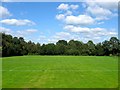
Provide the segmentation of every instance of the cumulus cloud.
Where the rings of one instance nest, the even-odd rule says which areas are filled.
[[[63,28],[66,30],[67,30],[67,31],[72,33],[71,36],[72,37],[71,40],[73,38],[75,40],[80,40],[86,42],[91,39],[92,40],[96,43],[99,42],[106,40],[108,38],[109,39],[111,37],[116,36],[117,38],[118,34],[115,30],[109,29],[110,30],[107,29],[98,27],[94,28],[82,27],[71,25],[67,25]]]
[[[108,2],[104,2],[104,0],[101,1],[97,0],[91,1],[93,0],[87,0],[84,2],[83,3],[85,9],[84,14],[80,15],[81,14],[77,15],[71,15],[73,14],[72,10],[74,9],[78,9],[79,7],[79,5],[69,4],[65,4],[63,3],[59,5],[57,9],[61,10],[65,10],[64,14],[60,14],[56,15],[56,18],[59,20],[64,20],[65,18],[66,24],[76,24],[91,25],[95,22],[97,23],[95,24],[100,24],[104,23],[103,20],[107,20],[111,18],[112,17],[117,16],[117,12],[113,10],[117,10],[118,4],[117,0],[116,0],[113,2],[109,0],[106,1]],[[82,19],[83,18],[85,19]]]
[[[88,13],[93,14],[91,15],[98,17],[96,18],[100,18],[100,20],[104,19],[102,20],[107,19],[107,17],[112,15],[112,12],[110,10],[97,6],[93,6],[95,7],[88,7],[87,10]]]
[[[36,40],[35,37],[35,35],[33,39],[33,34],[34,36],[38,31],[37,29],[26,29],[24,30],[18,30],[14,31],[12,35],[18,37],[24,37],[25,40],[29,41],[30,40],[34,40],[35,41]]]
[[[73,5],[72,3],[72,5],[61,3],[63,4],[60,4],[57,8],[57,9],[62,10],[63,10],[74,9],[72,10],[78,9],[79,5]]]
[[[62,28],[64,29],[71,34],[70,36],[66,37],[68,41],[68,37],[69,39],[69,40],[73,38],[73,39],[78,40],[88,41],[90,39],[94,41],[95,40],[96,42],[100,40],[101,42],[102,40],[102,39],[114,36],[118,36],[116,35],[118,34],[116,30],[108,29],[103,27],[102,29],[99,25],[104,24],[106,23],[103,21],[111,19],[113,17],[117,16],[117,5],[116,1],[114,2],[110,2],[110,0],[106,0],[109,2],[102,2],[98,0],[94,0],[96,2],[92,2],[94,1],[92,0],[86,0],[86,2],[83,2],[83,7],[86,9],[80,14],[81,13],[74,14],[72,10],[74,9],[72,5],[67,4],[66,6],[67,8],[60,12],[63,12],[63,14],[57,14],[60,15],[57,19],[63,21],[63,22],[65,26]],[[55,38],[59,38],[59,35],[56,34]],[[80,7],[75,5],[76,9]],[[66,15],[67,11],[71,11],[68,14],[67,13]],[[78,10],[74,10],[75,12]],[[97,26],[97,27],[95,26],[96,24]],[[63,9],[58,9],[61,10]],[[103,1],[105,0],[101,0]],[[91,25],[91,29],[90,27]],[[53,40],[55,40],[54,38]]]
[[[0,18],[3,18],[8,17],[12,15],[8,10],[8,9],[2,6],[0,6]]]
[[[97,4],[104,8],[111,10],[117,10],[118,8],[118,2],[103,2],[105,3],[101,2],[97,2]]]
[[[82,26],[91,25],[95,22],[93,18],[87,15],[81,15],[77,16],[67,16],[65,20],[66,24],[79,25],[84,25]]]
[[[74,10],[78,8],[79,6],[80,5],[69,4],[71,5],[67,4],[62,3],[62,4],[59,5],[57,9],[61,10],[65,10],[64,13],[60,14],[58,14],[56,15],[56,19],[63,21],[64,21],[65,24],[76,25],[82,25],[80,26],[84,25],[83,26],[91,25],[95,23],[95,20],[90,16],[85,14],[79,15],[71,15],[73,14],[72,10]]]
[[[91,0],[86,0],[85,3],[86,3],[90,6],[99,5],[101,7],[111,10],[116,10],[117,9],[119,0],[93,0],[95,1]]]
[[[6,28],[4,27],[0,27],[0,32],[4,33],[9,34],[12,32],[11,29]]]
[[[40,35],[38,40],[46,40],[48,38],[46,36],[42,35]]]
[[[36,29],[29,29],[25,30],[26,32],[33,33],[39,31]]]
[[[71,36],[70,33],[66,32],[60,32],[56,33],[56,35],[54,37],[54,38],[59,39],[63,39],[67,38]]]
[[[92,35],[91,36],[95,35],[93,36],[116,36],[117,34],[117,32],[111,31],[110,30],[108,31],[107,29],[103,28],[98,28],[100,27],[94,28],[80,27],[78,26],[68,25],[64,27],[64,29],[70,31],[70,32],[79,33],[84,33]]]
[[[68,25],[64,27],[64,29],[69,31],[72,32],[78,32],[76,33],[80,32],[78,33],[83,32],[85,32],[83,33],[88,32],[89,32],[89,28],[83,28],[71,25]]]
[[[28,29],[24,30],[18,30],[17,33],[21,35],[26,35],[35,33],[39,30],[35,29]]]
[[[67,16],[68,15],[72,15],[72,11],[68,10],[67,11],[64,15]]]
[[[19,30],[15,30],[11,29],[13,30],[3,27],[0,27],[0,32],[12,35],[14,37],[25,37],[23,38],[27,41],[31,40],[35,41],[37,37],[35,37],[35,34],[39,31],[37,29],[33,29]],[[33,37],[34,34],[34,39]]]
[[[108,1],[110,2],[104,2],[104,0],[101,1],[101,2],[98,0],[94,0],[94,2],[90,2],[90,0],[88,2],[88,0],[84,3],[86,6],[85,5],[86,11],[88,14],[94,15],[92,16],[96,17],[95,20],[107,20],[111,18],[112,17],[116,16],[117,12],[115,14],[115,10],[116,12],[118,8],[118,3],[116,2],[112,2],[109,0]]]
[[[6,20],[1,20],[0,23],[8,25],[19,26],[26,26],[27,24],[27,26],[31,25],[35,25],[35,23],[31,21],[26,19],[22,20],[12,19],[4,19]]]
[[[64,10],[64,13],[58,14],[56,15],[56,19],[60,20],[64,20],[66,17],[67,16],[72,15],[73,12],[71,11],[78,9],[79,5],[69,4],[71,5],[67,4],[61,3],[63,4],[61,4],[56,8],[59,10]]]
[[[57,16],[56,14],[56,19],[60,20],[64,20],[65,19],[65,15],[63,14],[58,14]]]
[[[49,38],[48,41],[48,42],[52,43],[50,42],[55,43],[59,40],[70,40],[71,38],[71,34],[67,32],[58,32],[56,33],[55,34],[55,35]]]
[[[56,19],[61,20],[63,20],[63,22],[66,17],[67,16],[72,15],[72,11],[67,10],[66,13],[62,14],[58,14],[56,15]]]
[[[112,37],[113,36],[117,36],[118,35],[117,32],[111,31],[106,30],[106,31],[101,32],[97,33],[97,35],[102,36],[108,36]],[[95,33],[94,34],[96,37]]]
[[[59,5],[57,9],[62,10],[68,10],[69,8],[69,6],[70,5],[66,4],[63,3]]]
[[[72,9],[78,9],[79,5],[70,5],[69,7]]]

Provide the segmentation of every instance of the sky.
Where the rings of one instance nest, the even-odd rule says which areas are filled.
[[[110,39],[110,37],[116,36],[117,38],[118,34],[118,7],[116,2],[88,2],[87,0],[84,2],[3,2],[1,6],[0,7],[1,12],[0,13],[0,24],[1,24],[0,28],[0,32],[5,32],[3,33],[9,34],[15,37],[24,37],[25,40],[28,41],[30,40],[36,43],[38,42],[42,44],[45,43],[55,43],[59,40],[68,40],[66,41],[72,40],[72,39],[81,41],[86,43],[89,39],[90,40],[94,41],[94,43],[98,43]]]

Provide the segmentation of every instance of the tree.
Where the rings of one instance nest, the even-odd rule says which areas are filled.
[[[55,53],[55,45],[52,43],[50,43],[45,46],[46,48],[45,47],[46,51],[45,53],[48,55],[54,55]]]
[[[36,46],[36,50],[37,48],[36,53],[39,54],[41,53],[41,47],[40,43],[37,43]]]
[[[41,55],[45,55],[46,53],[46,47],[44,43],[41,47],[41,52],[40,53]]]
[[[118,47],[119,41],[116,37],[111,37],[109,43],[109,48],[110,46],[109,51],[112,55],[114,55],[118,54],[119,48],[118,50],[119,45]]]
[[[56,44],[56,54],[60,55],[64,55],[66,51],[67,45],[67,41],[63,40],[59,40]]]
[[[90,39],[87,43],[88,47],[88,54],[91,55],[95,55],[95,45]]]
[[[98,56],[103,56],[104,54],[104,49],[101,43],[98,43],[95,47],[95,55]]]
[[[2,37],[2,56],[10,56],[14,55],[13,50],[12,37],[11,35],[5,35],[3,32]]]
[[[38,53],[37,47],[35,43],[31,41],[30,40],[27,44],[27,48],[28,54],[38,54],[37,51]]]
[[[110,49],[110,45],[109,41],[105,40],[102,44],[103,44],[104,54],[104,55],[109,56],[110,52],[109,47]]]
[[[82,42],[72,40],[71,39],[68,43],[66,54],[69,55],[80,55],[82,53],[80,53],[82,45]]]
[[[19,37],[20,38],[16,37],[12,37],[11,35],[4,34],[6,33],[1,33],[0,35],[2,35],[2,39],[1,40],[0,45],[2,44],[2,48],[0,47],[0,50],[2,50],[2,55],[3,57],[8,56],[18,56],[31,54],[36,55],[93,55],[100,56],[107,55],[105,56],[114,55],[120,55],[120,40],[115,37],[111,37],[108,41],[106,40],[100,43],[96,44],[92,43],[94,42],[90,40],[86,43],[81,42],[76,40],[70,40],[67,44],[67,41],[63,40],[59,40],[56,44],[52,43],[44,44],[41,46],[39,43],[35,44],[35,43],[31,41],[27,42],[23,39],[25,38]]]
[[[60,45],[58,44],[67,45],[67,41],[63,40],[60,40],[55,44]]]
[[[82,50],[81,51],[82,55],[87,56],[85,55],[89,55],[89,51],[88,46],[87,44],[83,44],[82,46]]]
[[[59,55],[64,55],[66,50],[66,46],[62,44],[57,44],[56,47],[55,51],[56,49],[56,54]]]

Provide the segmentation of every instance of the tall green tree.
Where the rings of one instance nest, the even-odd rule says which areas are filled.
[[[103,56],[104,54],[104,48],[101,43],[98,43],[95,47],[95,55],[98,56]]]
[[[61,55],[65,55],[66,50],[67,46],[67,41],[63,40],[59,40],[56,44],[56,54]]]
[[[94,45],[93,41],[89,40],[87,43],[88,47],[88,54],[91,55],[95,55],[95,43]]]
[[[5,56],[16,56],[32,54],[35,55],[93,55],[100,56],[107,55],[105,56],[114,55],[120,55],[120,40],[115,37],[111,37],[110,40],[106,40],[100,43],[96,44],[92,43],[94,42],[90,40],[86,43],[81,42],[76,40],[70,40],[67,44],[67,41],[63,40],[59,40],[56,44],[52,43],[45,44],[41,45],[39,43],[35,44],[35,43],[31,41],[27,42],[23,39],[25,38],[19,37],[20,38],[16,37],[12,37],[11,35],[4,34],[6,33],[1,33],[0,35],[2,35],[1,43],[2,45],[0,49],[1,51],[2,49],[2,54],[3,58]]]

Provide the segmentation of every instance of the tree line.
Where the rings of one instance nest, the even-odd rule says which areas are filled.
[[[52,43],[44,44],[41,45],[40,43],[35,44],[35,43],[31,41],[27,42],[25,41],[23,37],[13,37],[10,35],[8,35],[4,33],[0,33],[2,37],[2,39],[0,45],[2,48],[2,56],[5,57],[10,56],[14,56],[31,55],[75,55],[88,56],[86,55],[93,56],[106,56],[113,55],[117,56],[120,55],[120,40],[115,37],[111,37],[110,40],[106,40],[100,43],[94,44],[93,41],[90,40],[86,43],[84,43],[80,41],[75,40],[71,40],[68,42],[64,40],[59,40],[56,44]]]

